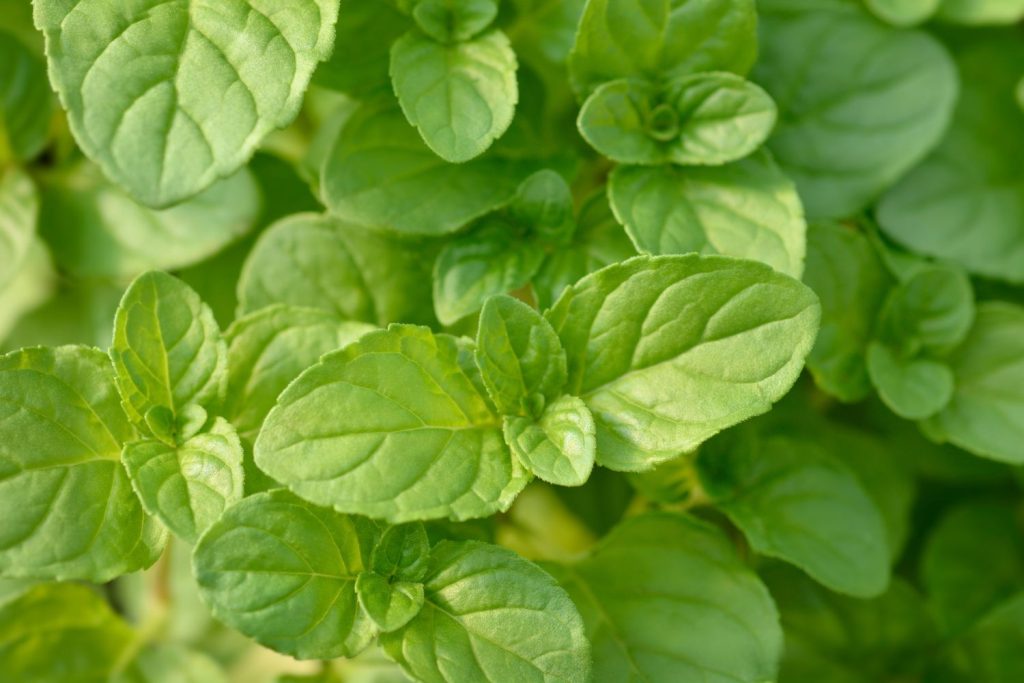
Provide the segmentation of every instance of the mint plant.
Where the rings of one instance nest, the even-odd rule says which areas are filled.
[[[0,0],[0,682],[295,682],[594,683],[1016,683],[1024,672],[1024,186],[1019,169],[1024,145],[1024,2],[1005,0],[151,0]]]

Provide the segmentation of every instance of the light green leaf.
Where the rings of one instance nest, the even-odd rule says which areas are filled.
[[[209,430],[182,441],[178,446],[170,446],[160,441],[142,441],[126,444],[122,458],[134,488],[147,512],[158,518],[173,532],[187,541],[194,543],[200,534],[220,517],[225,508],[243,497],[242,447],[235,429],[224,419],[217,417]]]
[[[562,245],[570,239],[575,228],[575,222],[573,214],[573,199],[571,190],[561,175],[549,169],[544,169],[528,177],[519,187],[508,211],[512,218],[529,229],[530,234],[534,235],[546,242],[557,245]]]
[[[141,206],[121,190],[106,181],[94,165],[84,162],[43,177],[40,231],[47,239],[57,260],[65,269],[79,276],[112,278],[123,281],[151,269],[175,270],[204,260],[245,235],[254,227],[260,210],[260,191],[251,173],[246,169],[214,184],[196,196],[169,209],[157,211]]]
[[[560,296],[563,290],[586,275],[603,267],[626,259],[636,254],[636,250],[611,211],[606,193],[602,191],[591,196],[583,203],[578,216],[576,229],[569,244],[550,253],[533,279],[533,287],[540,307],[548,307]]]
[[[376,328],[368,324],[342,320],[330,313],[315,309],[276,304],[263,308],[236,321],[226,332],[228,347],[228,376],[224,415],[232,422],[247,449],[251,447],[266,416],[275,404],[277,397],[292,380],[327,353],[341,348]]]
[[[329,355],[303,373],[283,392],[266,420],[255,446],[256,463],[262,470],[304,498],[336,509],[396,522],[444,517],[458,520],[484,516],[507,509],[528,478],[502,440],[499,417],[493,413],[482,388],[475,383],[471,344],[415,326],[391,325],[387,330],[371,333],[341,351]]]
[[[517,459],[530,471],[542,480],[561,486],[579,486],[586,482],[594,465],[596,446],[596,430],[594,419],[586,405],[580,398],[564,396],[548,403],[542,415],[536,421],[529,417],[505,416],[503,430],[505,439]]]
[[[424,588],[422,584],[402,581],[394,581],[373,572],[362,572],[357,579],[356,588],[360,606],[373,621],[383,634],[394,631],[404,626],[418,614],[424,603]]]
[[[110,683],[228,683],[227,675],[218,663],[207,654],[175,644],[162,643],[158,645],[149,645],[142,649],[124,670],[118,672],[110,679]]]
[[[871,381],[885,404],[898,415],[906,419],[915,420],[925,419],[941,411],[953,397],[955,380],[952,370],[943,362],[925,358],[913,358],[901,356],[899,352],[886,345],[874,342],[868,346],[867,368]]]
[[[865,4],[876,17],[894,26],[903,27],[913,26],[924,22],[935,14],[942,0],[866,0]]]
[[[714,253],[762,261],[782,272],[797,277],[803,270],[806,226],[800,201],[795,188],[766,152],[759,153],[733,164],[713,168],[643,167],[618,167],[611,174],[608,191],[613,210],[639,251],[653,254]]]
[[[931,352],[942,353],[950,350],[962,342],[970,330],[975,314],[974,292],[967,275],[959,268],[946,265],[927,265],[916,270],[890,294],[880,321],[879,337],[908,353]]]
[[[270,648],[301,659],[325,659],[355,655],[370,643],[377,629],[358,607],[355,585],[358,574],[363,571],[378,531],[365,519],[343,515],[314,506],[281,489],[250,496],[232,506],[202,536],[192,555],[194,570],[202,595],[217,619]]]
[[[467,161],[481,154],[506,131],[512,120],[518,98],[516,75],[517,61],[507,37],[502,31],[494,30],[470,41],[444,45],[417,31],[408,32],[391,47],[390,73],[395,92],[408,121],[415,126],[428,146],[446,161],[455,163]]]
[[[416,523],[393,526],[386,528],[371,554],[370,567],[375,573],[387,577],[393,577],[414,582],[422,581],[427,574],[430,551],[430,542],[425,528],[421,523]]]
[[[492,400],[502,414],[540,417],[547,403],[559,396],[567,380],[566,355],[557,334],[548,321],[529,305],[509,296],[496,296],[488,299],[480,315],[475,356],[483,381]]]
[[[757,55],[756,12],[753,0],[713,0],[706,2],[691,0],[589,0],[580,21],[575,44],[569,58],[569,66],[574,88],[585,96],[602,83],[620,78],[641,78],[652,81],[663,80],[696,72],[727,71],[743,75],[750,69]]]
[[[313,83],[358,97],[363,97],[392,92],[388,71],[391,45],[412,26],[412,21],[400,11],[391,0],[340,0],[333,54],[317,68],[313,78]]]
[[[1024,154],[1024,136],[1007,134],[1003,131],[1019,131],[1024,124],[1024,114],[1011,97],[1024,64],[1024,47],[1016,36],[989,35],[962,46],[957,55],[963,90],[949,132],[940,146],[885,195],[878,207],[877,215],[881,229],[891,238],[918,253],[953,261],[980,275],[1024,284],[1024,181],[1019,172],[1020,160]]]
[[[886,589],[889,579],[889,554],[883,517],[855,475],[812,439],[751,431],[727,434],[701,448],[698,462],[703,486],[714,502],[743,532],[754,551],[791,562],[831,589],[859,597],[874,597]]]
[[[163,545],[165,533],[144,514],[119,458],[123,444],[137,438],[122,409],[108,357],[96,349],[69,346],[54,349],[38,348],[21,350],[0,357],[0,517],[5,521],[0,529],[0,571],[4,576],[91,580],[101,583],[125,573],[142,569],[155,561]]]
[[[779,109],[779,122],[768,144],[784,171],[795,180],[809,216],[816,219],[848,217],[862,209],[924,157],[940,139],[949,121],[957,94],[956,69],[942,45],[924,32],[885,27],[852,2],[788,4],[787,0],[767,0],[759,3],[761,51],[752,77],[774,97]]]
[[[955,389],[952,400],[940,413],[928,421],[929,432],[977,455],[1015,464],[1024,463],[1024,308],[997,302],[986,302],[978,306],[973,328],[964,343],[946,359],[955,377]]]
[[[820,297],[822,308],[821,328],[814,347],[806,363],[817,385],[843,402],[855,402],[867,397],[871,389],[866,363],[867,346],[873,337],[876,318],[883,306],[891,281],[890,275],[868,239],[862,232],[836,223],[819,223],[810,225],[808,232],[806,269],[803,281]]]
[[[191,288],[172,276],[154,270],[137,278],[125,293],[115,315],[113,340],[110,351],[123,404],[133,422],[139,424],[151,408],[162,407],[176,414],[188,404],[215,405],[222,399],[227,379],[227,349],[212,313]]]
[[[594,655],[593,683],[616,683],[629,680],[656,683],[701,680],[710,683],[762,683],[773,679],[782,648],[782,635],[773,601],[756,575],[737,558],[732,543],[712,525],[684,515],[659,513],[630,518],[614,529],[580,562],[551,569],[573,598],[583,618]]]
[[[420,29],[435,40],[444,43],[449,43],[469,40],[492,23],[498,14],[498,0],[416,0],[412,15]]]
[[[776,109],[773,101],[760,87],[734,74],[723,71],[690,75],[675,79],[660,87],[641,81],[622,79],[602,84],[588,98],[579,114],[578,126],[583,137],[597,150],[614,161],[630,164],[720,165],[746,157],[763,144],[775,123]]]
[[[297,0],[285,12],[268,0],[248,0],[227,6],[210,0],[152,0],[125,8],[102,3],[69,3],[62,0],[41,0],[35,4],[35,24],[46,36],[50,79],[69,114],[69,123],[82,150],[102,167],[107,176],[149,207],[165,207],[197,194],[221,177],[229,176],[246,163],[266,134],[291,122],[300,107],[304,91],[317,63],[331,55],[338,2],[327,0]]]
[[[398,106],[376,104],[362,106],[346,124],[326,158],[322,176],[322,189],[325,202],[331,211],[343,219],[364,225],[385,227],[403,234],[436,235],[454,232],[471,221],[505,204],[515,193],[519,183],[535,170],[533,162],[499,156],[496,152],[464,164],[448,164],[431,151],[409,125]]]
[[[31,177],[19,168],[13,165],[6,168],[0,167],[0,292],[4,289],[17,275],[27,256],[35,236],[40,204],[39,197]]]
[[[433,282],[434,308],[438,319],[442,324],[451,325],[466,316],[476,313],[491,296],[508,293],[524,287],[541,266],[545,253],[540,245],[525,239],[516,226],[499,213],[484,217],[471,231],[457,237],[441,249],[434,267]]]
[[[600,270],[567,289],[546,316],[559,334],[568,357],[569,381],[564,392],[581,397],[596,418],[598,463],[617,470],[641,471],[690,450],[723,429],[765,411],[788,391],[800,373],[817,331],[820,307],[814,294],[802,284],[761,264],[727,258],[691,256],[638,257]]]
[[[10,18],[5,15],[5,24],[0,31],[0,164],[8,160],[6,155],[11,154],[15,160],[29,161],[40,153],[48,141],[51,120],[54,109],[47,83],[45,65],[13,34],[8,32]]]
[[[13,683],[55,683],[64,681],[78,683],[107,683],[119,660],[133,639],[133,633],[126,623],[120,619],[94,590],[86,586],[72,583],[51,583],[36,586],[17,598],[0,606],[0,679]]]
[[[589,680],[590,654],[579,613],[568,596],[546,572],[507,549],[476,542],[443,541],[434,548],[425,585],[425,604],[417,617],[401,630],[380,637],[386,652],[415,680],[432,683],[535,681],[539,683],[582,683]]]
[[[980,25],[1014,24],[1024,18],[1024,0],[941,0],[937,15],[939,19],[948,22],[975,26]]]

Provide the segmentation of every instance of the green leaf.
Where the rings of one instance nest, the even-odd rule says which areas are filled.
[[[412,22],[394,6],[393,0],[340,0],[333,52],[329,59],[321,64],[314,74],[313,83],[358,97],[372,96],[392,91],[388,72],[391,45],[412,26]]]
[[[106,683],[133,638],[132,631],[91,588],[73,583],[52,583],[35,586],[19,597],[0,606],[0,679],[14,683],[73,681],[77,683]]]
[[[69,346],[54,349],[38,348],[21,350],[0,357],[0,518],[4,519],[0,540],[0,571],[4,576],[91,580],[102,583],[124,573],[143,569],[155,561],[164,543],[164,531],[145,516],[119,458],[123,444],[134,439],[136,434],[123,413],[107,356],[96,349]]]
[[[997,683],[1013,683],[1024,677],[1024,658],[1021,654],[1020,644],[1024,634],[1024,593],[1019,593],[993,610],[968,633],[961,645],[967,654],[966,658],[969,664],[970,676],[969,680],[976,680]]]
[[[148,645],[143,649],[124,670],[118,672],[110,679],[110,683],[228,683],[227,675],[215,659],[204,653],[175,644]]]
[[[975,312],[974,292],[968,277],[960,268],[946,265],[927,265],[916,270],[891,293],[882,314],[879,333],[880,338],[895,345],[906,353],[932,352],[939,353],[947,352],[961,343],[970,331]]]
[[[425,527],[418,522],[410,524],[391,526],[385,529],[371,554],[370,567],[375,573],[387,577],[397,577],[404,580],[415,582],[422,581],[427,574],[430,549],[430,543]]]
[[[562,245],[570,239],[576,226],[573,214],[573,199],[571,190],[561,175],[549,169],[544,169],[529,176],[519,187],[509,209],[510,216],[521,224],[528,227],[531,234],[550,244]]]
[[[404,626],[419,613],[424,603],[424,588],[422,584],[402,581],[391,582],[388,578],[372,572],[364,572],[357,577],[356,588],[360,605],[383,634],[394,631]]]
[[[713,0],[709,2],[690,0],[589,0],[580,22],[574,47],[568,60],[574,89],[586,96],[601,83],[621,78],[641,78],[652,81],[705,71],[726,71],[744,75],[754,63],[757,51],[756,12],[753,0]]]
[[[1004,303],[986,302],[978,306],[973,328],[964,343],[946,359],[953,372],[955,383],[953,398],[943,410],[927,422],[929,432],[977,455],[1015,464],[1024,463],[1024,378],[1024,308]]]
[[[326,353],[342,348],[375,328],[368,324],[342,320],[330,313],[315,309],[276,304],[263,308],[236,321],[225,333],[228,345],[228,376],[224,415],[232,422],[247,449],[251,447],[266,416],[273,407],[278,396],[289,383]]]
[[[576,603],[584,620],[594,656],[594,683],[609,683],[628,680],[661,683],[695,680],[720,682],[759,683],[773,679],[782,647],[782,636],[772,598],[755,574],[737,558],[731,542],[712,525],[684,515],[651,512],[622,522],[578,563],[551,568]]]
[[[943,0],[866,0],[865,4],[876,17],[894,26],[903,27],[913,26],[924,22],[934,15]]]
[[[260,209],[260,191],[251,173],[244,170],[216,183],[198,195],[169,209],[157,211],[141,206],[121,190],[107,182],[94,165],[83,162],[42,177],[40,231],[53,249],[55,258],[65,269],[79,276],[112,278],[123,281],[150,269],[174,270],[202,261],[248,233],[255,225]]]
[[[48,141],[53,108],[51,96],[48,88],[45,65],[13,34],[8,32],[10,19],[5,15],[5,24],[0,31],[0,163],[4,163],[8,149],[15,160],[29,161],[40,153]]]
[[[401,239],[346,223],[330,216],[304,213],[290,216],[274,224],[260,238],[250,253],[238,281],[239,313],[246,314],[274,304],[319,308],[342,319],[359,320],[376,324],[411,320],[424,323],[431,322],[429,291],[424,291],[423,281],[431,276],[431,257],[436,250],[434,243],[421,240]]]
[[[31,177],[16,166],[10,166],[6,168],[0,167],[0,292],[4,289],[17,275],[31,248],[35,234],[40,205],[39,197]]]
[[[364,569],[377,532],[372,522],[316,507],[281,489],[248,497],[232,506],[203,534],[193,553],[194,572],[204,600],[209,604],[216,618],[269,648],[302,659],[324,659],[354,655],[365,648],[375,635],[376,627],[359,609],[355,587],[356,578]]]
[[[928,537],[921,560],[921,578],[930,603],[947,633],[956,634],[965,631],[999,603],[1024,588],[1024,531],[1017,517],[1018,510],[1012,505],[994,501],[975,501],[960,504],[948,511]]]
[[[242,447],[235,429],[224,419],[217,417],[209,430],[182,441],[179,446],[171,446],[159,441],[142,441],[126,444],[122,457],[133,486],[147,512],[155,516],[173,532],[187,541],[194,543],[200,534],[220,517],[225,508],[243,497]]]
[[[566,355],[557,334],[548,321],[529,305],[509,296],[496,296],[488,299],[481,312],[478,330],[475,358],[488,393],[501,414],[507,415],[540,416],[547,403],[559,396],[567,380]]]
[[[499,416],[495,415],[474,376],[471,344],[415,326],[393,325],[386,330],[367,334],[355,343],[324,358],[287,387],[266,420],[255,446],[256,463],[262,470],[308,500],[344,511],[397,522],[444,517],[459,520],[485,516],[507,508],[526,482],[527,476],[502,441]]]
[[[880,226],[889,237],[921,254],[951,260],[980,275],[1024,284],[1024,182],[1017,170],[1024,151],[1024,136],[1002,132],[1021,130],[1024,114],[1011,95],[1021,75],[1020,65],[1024,62],[1024,47],[1015,36],[988,35],[984,38],[965,44],[958,53],[957,65],[961,73],[962,93],[946,138],[932,154],[891,189],[880,202],[877,213]]]
[[[719,165],[746,157],[763,144],[775,123],[776,109],[773,101],[760,87],[734,74],[723,72],[690,75],[675,79],[660,87],[643,81],[622,79],[602,84],[588,98],[579,114],[578,124],[581,134],[597,151],[617,162],[631,164]]]
[[[969,25],[984,25],[1013,24],[1019,22],[1024,16],[1024,1],[1020,0],[941,0],[937,15],[939,19],[948,22]]]
[[[434,308],[438,319],[442,324],[451,325],[466,316],[476,313],[491,296],[514,291],[525,286],[541,266],[545,253],[541,246],[522,237],[516,227],[500,214],[493,214],[484,218],[471,231],[457,237],[441,249],[434,267],[433,284]]]
[[[338,3],[325,0],[298,0],[285,13],[264,0],[247,0],[227,8],[207,0],[160,0],[121,9],[102,3],[81,5],[60,0],[42,0],[35,4],[35,24],[46,36],[51,81],[69,115],[69,123],[82,150],[102,167],[106,175],[144,204],[163,208],[201,192],[218,178],[227,177],[248,161],[258,144],[270,132],[291,122],[299,109],[306,86],[317,63],[331,54]]]
[[[639,257],[600,270],[567,289],[546,316],[558,333],[567,352],[569,379],[565,392],[583,398],[596,420],[598,463],[617,470],[640,471],[692,449],[721,430],[763,412],[786,393],[798,377],[817,330],[820,308],[815,295],[802,284],[761,264],[720,257],[681,256]]]
[[[505,416],[503,430],[505,439],[517,459],[530,471],[542,480],[561,486],[580,486],[589,478],[595,459],[596,444],[594,419],[586,405],[580,398],[564,396],[548,403],[542,415],[536,421],[529,417]]]
[[[613,210],[639,251],[653,254],[714,253],[762,261],[782,272],[797,277],[803,270],[806,226],[799,198],[792,183],[764,151],[736,163],[714,168],[642,167],[617,167],[611,175],[607,191]]]
[[[953,397],[955,378],[949,366],[942,362],[925,358],[908,358],[884,344],[873,343],[868,346],[867,363],[868,373],[883,402],[898,415],[906,419],[921,420],[936,414],[944,408]]]
[[[523,681],[581,683],[590,679],[590,653],[579,614],[568,596],[546,572],[507,549],[476,542],[443,541],[434,548],[425,584],[425,603],[418,616],[400,630],[380,637],[386,652],[400,664],[409,676],[425,683],[442,683]]]
[[[889,289],[891,277],[867,237],[860,231],[835,223],[819,223],[810,225],[808,232],[806,269],[803,281],[820,297],[822,308],[821,328],[814,347],[807,360],[808,368],[820,388],[844,402],[855,402],[867,397],[871,389],[866,362],[867,347],[874,334],[875,323]]]
[[[133,422],[139,424],[150,409],[161,406],[175,414],[189,404],[214,405],[222,399],[227,378],[227,349],[212,313],[191,288],[172,276],[156,271],[139,276],[124,294],[114,318],[114,335],[110,352],[124,406]]]
[[[784,170],[796,183],[809,216],[818,219],[847,217],[866,207],[873,199],[916,164],[939,141],[948,123],[957,97],[956,69],[943,47],[932,37],[920,31],[894,29],[880,24],[854,3],[792,3],[787,0],[771,0],[759,3],[761,51],[753,76],[776,100],[780,120],[768,145]]]
[[[498,0],[416,0],[412,15],[421,30],[436,41],[443,43],[466,41],[472,38],[490,25],[498,15]]]
[[[409,125],[398,107],[384,104],[362,106],[348,121],[325,159],[322,177],[323,197],[330,210],[343,219],[371,227],[380,226],[403,234],[436,235],[454,232],[471,221],[505,204],[515,193],[520,182],[534,170],[532,162],[503,157],[494,152],[464,164],[448,164],[431,151]]]
[[[398,100],[409,123],[415,126],[430,149],[446,161],[455,163],[467,161],[481,154],[506,131],[512,120],[518,96],[516,77],[517,60],[508,39],[502,31],[494,30],[470,41],[444,45],[417,31],[411,31],[394,43],[391,50],[390,74]],[[416,9],[418,13],[423,6],[422,2]]]
[[[889,579],[889,555],[883,518],[855,475],[813,440],[802,436],[748,431],[725,435],[701,448],[698,461],[703,487],[720,510],[743,531],[752,548],[759,553],[791,562],[831,589],[859,597],[874,597],[885,590]]]

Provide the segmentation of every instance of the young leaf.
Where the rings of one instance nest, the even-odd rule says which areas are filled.
[[[403,234],[420,235],[439,235],[454,232],[471,221],[505,204],[515,193],[519,183],[535,169],[532,162],[499,156],[496,152],[463,164],[448,164],[427,147],[407,122],[398,106],[370,104],[361,107],[347,122],[325,160],[322,176],[323,198],[331,211],[343,219],[367,226],[387,228]]]
[[[916,270],[891,293],[882,314],[879,333],[881,339],[895,345],[906,353],[915,354],[922,351],[942,353],[951,350],[963,341],[971,328],[975,311],[974,294],[970,281],[961,269],[946,265],[927,265]]]
[[[396,95],[408,121],[417,128],[427,145],[444,160],[454,163],[467,161],[483,153],[508,127],[512,120],[518,96],[515,54],[504,32],[494,30],[467,42],[442,44],[418,32],[409,32],[392,46],[390,72]]]
[[[545,255],[543,248],[536,243],[523,239],[515,227],[503,216],[496,214],[486,217],[471,231],[454,239],[441,249],[434,267],[433,284],[434,307],[438,320],[447,326],[480,310],[489,297],[513,291],[527,285],[540,267]]]
[[[570,239],[575,228],[573,212],[573,199],[570,188],[561,175],[549,169],[544,169],[529,176],[519,187],[509,207],[509,211],[512,218],[528,228],[531,234],[550,244],[562,245]]]
[[[174,533],[187,541],[194,543],[200,534],[220,517],[225,508],[242,498],[243,488],[242,447],[235,429],[224,419],[217,417],[210,429],[172,446],[160,441],[138,441],[126,445],[122,457],[134,488],[147,512],[157,517]]]
[[[498,0],[415,0],[412,16],[422,31],[440,43],[451,43],[469,40],[492,23],[498,14]]]
[[[51,583],[35,586],[20,596],[0,606],[0,680],[13,682],[72,681],[78,683],[106,683],[134,638],[132,631],[110,608],[93,588],[72,583]]]
[[[458,520],[485,516],[508,507],[528,478],[502,440],[499,417],[494,414],[473,374],[470,344],[414,326],[392,325],[387,330],[371,333],[341,351],[326,356],[289,385],[266,420],[255,445],[255,461],[262,470],[304,498],[336,509],[397,522],[446,516]]]
[[[868,346],[867,363],[868,373],[883,402],[898,415],[908,420],[921,420],[936,414],[948,404],[953,397],[955,380],[951,368],[942,362],[926,358],[908,358],[886,345],[875,342]]]
[[[752,77],[775,98],[781,118],[768,145],[784,170],[795,180],[809,216],[816,219],[844,218],[859,211],[913,166],[939,141],[947,125],[957,96],[956,69],[942,45],[923,32],[890,28],[879,23],[853,2],[792,3],[787,0],[767,0],[759,3],[761,53]]]
[[[419,523],[398,525],[386,528],[371,554],[370,567],[375,573],[385,577],[394,577],[414,582],[422,581],[427,574],[430,551],[430,543],[425,527]]]
[[[232,506],[203,534],[193,553],[193,566],[203,599],[209,604],[216,618],[270,648],[301,659],[324,659],[355,655],[370,643],[377,629],[358,607],[355,585],[357,577],[364,569],[377,533],[373,524],[361,518],[343,515],[311,505],[282,489],[250,496]]]
[[[875,16],[892,25],[900,27],[913,26],[924,22],[934,15],[943,0],[866,0],[865,4]]]
[[[546,316],[560,336],[568,358],[569,380],[565,392],[582,398],[595,417],[598,463],[617,470],[640,471],[690,450],[723,429],[769,409],[795,382],[817,331],[820,307],[814,294],[802,284],[759,263],[724,258],[689,256],[638,257],[600,270],[567,289]]]
[[[164,543],[164,531],[145,516],[119,458],[123,444],[137,438],[121,407],[108,357],[92,348],[67,346],[54,349],[33,348],[0,356],[0,517],[5,521],[0,530],[0,571],[4,576],[91,580],[102,583],[121,574],[145,568],[155,561]]]
[[[558,336],[548,321],[529,305],[508,296],[496,296],[489,298],[480,315],[475,356],[482,380],[499,412],[507,415],[540,416],[547,403],[558,397],[567,380],[566,355]]]
[[[504,437],[516,458],[530,471],[542,480],[561,486],[579,486],[586,482],[594,465],[596,446],[596,429],[593,417],[586,405],[581,399],[571,396],[563,396],[549,403],[538,419],[505,415],[503,427]]]
[[[773,101],[760,87],[734,74],[723,71],[690,75],[675,79],[660,87],[641,81],[622,79],[603,84],[589,96],[579,114],[578,124],[581,134],[595,149],[614,161],[630,164],[720,165],[746,157],[763,144],[775,123],[776,109]]]
[[[68,112],[70,126],[82,150],[102,167],[107,175],[145,205],[164,208],[198,193],[218,179],[232,174],[247,161],[267,133],[290,123],[296,114],[315,65],[331,54],[338,3],[325,0],[298,0],[284,13],[262,0],[246,0],[227,8],[207,0],[160,0],[119,10],[106,4],[69,4],[60,0],[42,0],[35,4],[35,24],[46,36],[50,78]]]
[[[614,529],[584,558],[575,564],[550,567],[580,609],[593,650],[595,683],[609,683],[627,680],[661,682],[693,680],[751,683],[773,680],[783,643],[773,600],[757,576],[737,558],[732,544],[712,525],[679,514],[657,513],[630,518]]]
[[[0,168],[0,292],[15,278],[27,256],[35,235],[40,204],[39,197],[31,177],[15,165],[5,168]]]
[[[882,307],[891,282],[891,277],[866,236],[857,230],[836,223],[819,223],[810,225],[808,233],[806,270],[804,280],[820,298],[822,307],[821,329],[806,364],[819,387],[845,402],[855,402],[867,397],[871,389],[866,363],[867,346],[874,336],[875,322]]]
[[[397,661],[410,676],[425,683],[441,683],[525,681],[579,683],[589,680],[590,654],[579,613],[568,596],[547,573],[506,549],[477,542],[442,541],[433,549],[425,587],[425,602],[418,616],[401,629],[380,637],[386,652]]]
[[[356,588],[360,606],[372,620],[382,633],[394,631],[404,626],[416,616],[424,605],[424,586],[419,583],[400,581],[393,581],[374,572],[363,572],[356,579]]]
[[[1024,463],[1024,358],[1024,308],[1005,303],[987,302],[978,306],[973,328],[962,345],[947,359],[955,379],[953,398],[941,412],[928,420],[929,432],[977,455],[1015,464]]]
[[[9,150],[14,160],[27,161],[38,155],[48,140],[53,107],[51,95],[47,86],[45,65],[13,34],[7,32],[7,23],[0,30],[0,163],[5,163],[5,150]],[[5,22],[10,20],[5,15]]]
[[[125,293],[115,315],[113,340],[110,351],[123,404],[133,422],[142,424],[148,410],[162,408],[176,414],[188,404],[211,405],[222,399],[227,376],[227,349],[212,313],[191,288],[172,276],[154,270],[137,278]]]
[[[640,78],[655,81],[698,72],[726,71],[744,75],[754,63],[757,51],[756,12],[753,0],[713,0],[709,2],[690,0],[589,0],[580,21],[574,46],[569,58],[569,68],[574,88],[585,97],[602,83],[620,78]]]
[[[889,579],[889,555],[882,516],[853,473],[811,440],[793,436],[747,432],[736,438],[727,435],[702,447],[698,462],[703,486],[714,502],[743,532],[754,551],[791,562],[831,589],[859,597],[874,597],[885,590]]]
[[[794,186],[765,151],[733,164],[713,168],[643,167],[618,167],[612,172],[608,186],[608,193],[613,211],[640,252],[654,254],[715,253],[761,261],[784,273],[797,277],[802,273],[806,230],[802,207]]]

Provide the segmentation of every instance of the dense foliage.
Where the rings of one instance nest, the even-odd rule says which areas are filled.
[[[1024,668],[1024,0],[33,0],[0,0],[0,403],[0,682],[579,683],[1020,683]]]

